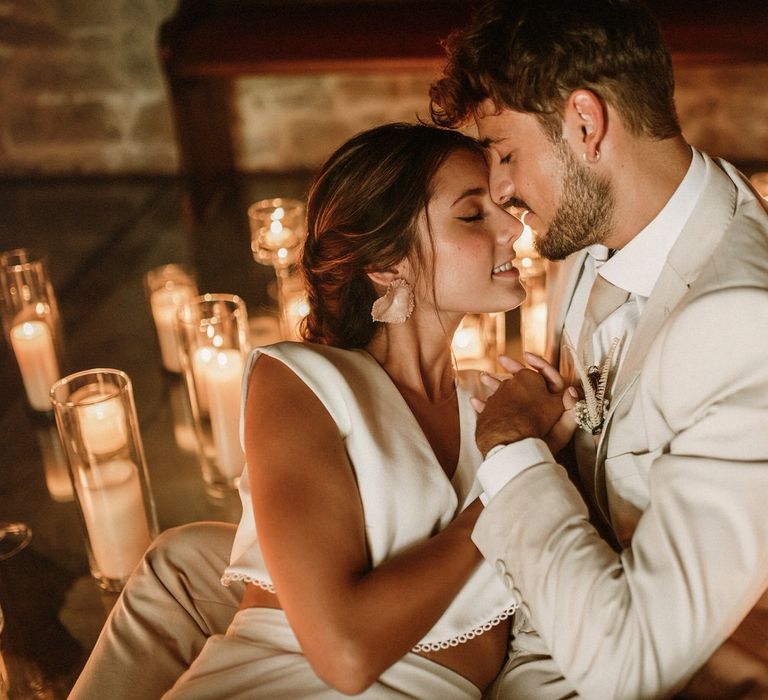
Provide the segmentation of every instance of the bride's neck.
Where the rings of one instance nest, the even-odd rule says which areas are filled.
[[[438,402],[451,396],[455,390],[455,372],[453,358],[451,351],[451,339],[454,328],[426,329],[419,327],[416,319],[412,319],[403,324],[387,324],[382,326],[366,348],[388,374],[395,384],[402,389],[422,395],[431,402]]]

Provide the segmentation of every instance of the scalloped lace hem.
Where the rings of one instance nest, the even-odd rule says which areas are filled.
[[[413,652],[430,652],[439,651],[454,647],[473,639],[490,630],[513,615],[519,607],[519,603],[513,603],[500,613],[484,624],[469,631],[456,636],[449,639],[436,642],[419,643],[410,650]]]
[[[275,587],[272,583],[262,580],[254,578],[246,574],[238,573],[229,573],[223,575],[220,580],[221,584],[227,588],[232,582],[238,582],[242,581],[253,584],[266,591],[272,593],[276,593]]]

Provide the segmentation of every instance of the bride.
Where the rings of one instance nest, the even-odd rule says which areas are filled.
[[[479,372],[456,372],[450,342],[465,313],[506,311],[519,305],[525,296],[515,264],[514,244],[523,228],[519,220],[491,200],[484,151],[471,137],[424,125],[389,124],[360,134],[341,146],[322,167],[309,193],[307,238],[301,261],[311,311],[306,321],[304,343],[282,343],[255,350],[245,371],[242,431],[247,463],[240,485],[243,513],[222,582],[235,588],[247,582],[239,609],[225,634],[214,634],[163,698],[336,698],[346,694],[369,698],[479,699],[505,662],[511,620],[520,601],[474,546],[469,536],[482,509],[474,476],[482,458],[474,442],[475,414],[469,397],[483,393]],[[141,628],[145,647],[148,625],[131,609],[150,598],[148,587],[162,588],[148,572],[159,567],[151,554],[129,584],[98,646],[102,670],[118,640]],[[164,549],[186,559],[190,570],[177,576],[194,583],[196,566],[183,537],[165,538]],[[554,390],[548,400],[553,425],[563,412],[562,394]],[[95,659],[87,676],[99,675]],[[93,677],[79,684],[82,693]],[[172,628],[155,637],[175,635]]]

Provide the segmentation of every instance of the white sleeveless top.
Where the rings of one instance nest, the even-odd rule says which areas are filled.
[[[337,424],[355,473],[363,507],[368,550],[374,567],[416,543],[423,541],[447,526],[455,516],[482,492],[474,476],[482,460],[474,441],[475,415],[466,392],[458,388],[461,435],[460,457],[454,476],[449,481],[414,415],[390,378],[373,357],[364,350],[347,350],[314,344],[286,342],[255,350],[251,356],[244,376],[243,409],[251,367],[261,352],[282,361],[316,394]],[[443,615],[412,651],[434,651],[458,645],[488,630],[513,614],[518,605],[491,566],[483,560]],[[230,562],[222,578],[222,583],[245,580],[274,593],[274,587],[263,560],[256,531],[246,467],[239,486],[243,512],[234,542]]]

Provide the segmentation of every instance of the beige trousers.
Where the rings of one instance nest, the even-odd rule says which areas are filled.
[[[337,700],[348,697],[329,687],[317,676],[304,655],[282,609],[251,608],[238,612],[226,634],[212,636],[197,659],[171,690],[163,696],[163,700],[246,700],[255,699],[268,700],[308,698],[315,700]],[[402,659],[385,671],[375,683],[363,693],[353,696],[362,700],[404,700],[416,698],[426,700],[480,700],[481,693],[471,682],[448,668],[409,652]]]
[[[156,700],[175,683],[201,651],[209,636],[224,633],[232,621],[244,592],[245,584],[236,583],[228,588],[221,585],[220,577],[228,563],[236,526],[222,523],[194,523],[165,531],[154,542],[131,577],[107,620],[93,651],[70,695],[70,700]]]

